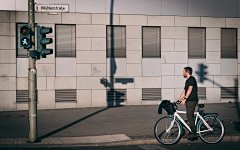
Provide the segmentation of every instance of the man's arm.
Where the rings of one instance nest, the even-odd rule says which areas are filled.
[[[186,101],[186,100],[190,95],[192,91],[193,87],[194,86],[189,86],[189,87],[185,96],[186,99],[180,100],[182,105],[184,105]]]
[[[178,100],[180,101],[184,98],[185,94],[185,89],[184,89],[180,96]]]

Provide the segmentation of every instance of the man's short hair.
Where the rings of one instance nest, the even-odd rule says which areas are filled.
[[[184,68],[186,72],[188,72],[191,76],[192,74],[192,68],[190,67],[186,67]]]

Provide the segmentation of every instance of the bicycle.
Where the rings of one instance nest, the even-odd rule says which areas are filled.
[[[176,110],[173,114],[173,116],[167,116],[160,119],[156,122],[154,129],[154,133],[157,140],[161,143],[165,145],[175,144],[176,143],[181,139],[183,131],[183,125],[191,132],[190,128],[186,123],[179,115],[180,114],[186,114],[186,111],[178,111],[178,106],[175,104],[180,102],[178,100],[176,103],[172,103],[174,107]],[[198,108],[198,111],[193,113],[196,115],[195,120],[195,122],[197,134],[201,139],[203,142],[212,144],[220,142],[223,138],[225,129],[224,128],[223,122],[218,116],[212,115],[205,115],[202,117],[199,112],[200,108],[204,108],[204,104],[197,104]]]

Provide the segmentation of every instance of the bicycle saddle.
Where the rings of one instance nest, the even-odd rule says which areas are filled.
[[[203,108],[204,106],[204,104],[197,104],[198,107]]]

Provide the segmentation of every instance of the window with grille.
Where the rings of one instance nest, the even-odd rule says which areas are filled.
[[[126,89],[107,89],[107,100],[110,101],[126,101]]]
[[[237,29],[221,29],[221,58],[237,58]]]
[[[142,27],[142,57],[145,58],[160,58],[161,56],[161,28],[159,27]]]
[[[29,99],[28,101],[28,90],[16,90],[16,103],[28,103]],[[38,98],[38,91],[36,91],[37,96]]]
[[[56,51],[56,57],[76,57],[76,26],[74,25],[56,25],[55,31],[56,37],[55,35]]]
[[[155,100],[161,100],[161,88],[143,88],[142,91],[142,100],[147,100],[145,101],[150,100],[148,101]]]
[[[191,58],[206,58],[206,29],[204,28],[188,28],[188,57]]]
[[[76,89],[67,89],[65,90],[55,90],[55,102],[76,102]]]
[[[27,58],[28,57],[27,54],[27,49],[25,49],[22,47],[20,47],[20,26],[29,25],[27,23],[23,24],[24,23],[19,23],[17,24],[16,25],[16,36],[17,34],[16,39],[16,46],[17,50],[16,51],[17,58]]]
[[[236,87],[221,87],[221,98],[237,99],[238,99],[238,88]]]
[[[126,27],[124,26],[107,26],[107,58],[126,58]]]
[[[201,101],[201,99],[206,99],[206,87],[198,87],[198,97]]]

